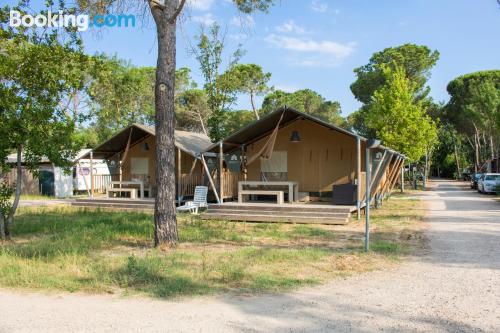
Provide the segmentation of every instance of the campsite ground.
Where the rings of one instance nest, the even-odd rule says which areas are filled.
[[[13,228],[13,240],[0,245],[0,286],[41,290],[59,290],[72,292],[109,293],[121,295],[145,295],[164,298],[184,296],[227,293],[238,294],[252,294],[266,292],[280,292],[303,286],[323,283],[336,277],[391,267],[423,244],[421,234],[423,214],[422,202],[395,194],[394,199],[373,213],[372,252],[368,254],[363,253],[363,221],[354,221],[347,225],[309,225],[215,221],[203,221],[188,214],[179,217],[180,244],[175,248],[164,252],[152,248],[153,226],[151,213],[116,212],[66,207],[31,205],[20,210]]]
[[[138,298],[73,294],[46,295],[6,290],[0,291],[0,312],[2,316],[2,329],[9,332],[34,331],[192,331],[243,332],[266,331],[307,331],[372,332],[377,331],[410,332],[495,332],[500,325],[498,284],[500,284],[499,221],[500,205],[491,197],[478,195],[467,189],[466,183],[431,182],[432,190],[423,194],[422,198],[426,205],[429,227],[425,233],[429,242],[427,248],[414,254],[406,263],[381,270],[334,280],[320,286],[307,287],[291,293],[269,294],[258,296],[235,295],[200,297],[188,300],[178,299],[167,301]]]

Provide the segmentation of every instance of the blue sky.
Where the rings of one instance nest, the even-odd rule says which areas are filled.
[[[367,63],[373,53],[388,47],[409,43],[422,44],[439,51],[441,55],[429,81],[432,96],[438,101],[447,101],[446,85],[452,79],[462,74],[480,70],[500,68],[500,5],[494,0],[380,0],[376,1],[346,0],[278,0],[268,13],[243,16],[236,11],[230,0],[188,0],[189,4],[179,25],[177,48],[177,65],[190,67],[196,80],[201,83],[197,63],[187,50],[202,23],[218,22],[226,32],[227,58],[240,42],[246,53],[240,62],[260,64],[264,70],[273,73],[271,82],[276,88],[288,91],[305,88],[313,89],[328,99],[340,101],[344,116],[360,107],[348,88],[354,79],[353,69]],[[148,26],[139,24],[134,28],[110,28],[97,35],[90,31],[84,33],[85,48],[88,53],[103,52],[117,55],[139,66],[154,66],[156,62],[155,32],[151,21]],[[238,107],[248,108],[249,104],[246,98],[239,98]]]

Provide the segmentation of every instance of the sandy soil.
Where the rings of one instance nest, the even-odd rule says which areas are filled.
[[[290,294],[253,297],[207,297],[176,301],[165,301],[107,296],[29,294],[4,290],[0,290],[0,332],[171,332],[441,332],[498,332],[500,328],[500,203],[493,200],[492,196],[480,195],[469,190],[465,183],[437,181],[431,183],[432,190],[421,196],[428,204],[429,227],[427,233],[430,245],[428,250],[394,270],[371,273],[332,282],[326,285],[301,290]]]

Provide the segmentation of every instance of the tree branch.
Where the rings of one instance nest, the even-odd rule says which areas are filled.
[[[161,3],[157,0],[149,0],[150,3],[153,8],[155,6],[163,10],[164,8],[165,10],[165,5]]]
[[[178,15],[179,15],[183,8],[185,4],[186,0],[181,0],[181,2],[178,7],[172,15],[168,20],[169,23],[172,24],[174,23]]]

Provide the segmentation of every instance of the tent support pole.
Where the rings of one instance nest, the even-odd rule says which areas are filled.
[[[93,163],[93,152],[91,149],[90,154],[90,180],[91,186],[90,197],[93,198],[94,196],[94,180]]]
[[[220,205],[221,201],[217,192],[217,190],[210,173],[203,154],[201,154],[201,160],[206,173],[207,173],[208,179],[211,186],[213,190],[217,201]]]
[[[181,182],[182,178],[181,177],[181,151],[178,147],[177,150],[177,175],[176,179],[177,187],[176,185],[177,191],[177,203],[179,207],[181,204],[181,191],[182,187]]]
[[[405,189],[404,191],[404,180],[405,182],[404,173],[404,162],[403,165],[401,167],[401,193],[404,193]]]
[[[223,143],[221,140],[219,143],[219,175],[218,173],[219,179],[219,192],[221,201],[223,202],[224,194],[224,189],[223,170],[223,161],[224,157],[223,152]]]
[[[361,202],[360,202],[362,186],[361,181],[361,141],[359,136],[357,136],[356,139],[356,184],[357,188],[356,193],[357,191],[356,198],[357,216],[358,222],[361,218]]]

